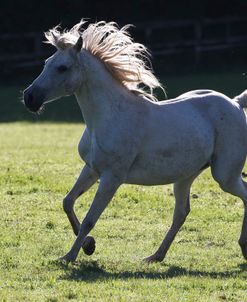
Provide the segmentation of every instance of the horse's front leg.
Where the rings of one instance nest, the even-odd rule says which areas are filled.
[[[80,174],[72,189],[71,190],[64,199],[63,202],[63,207],[71,224],[73,230],[76,236],[78,235],[80,227],[80,224],[76,215],[74,211],[74,204],[77,198],[84,193],[97,181],[98,177],[97,173],[89,167],[85,165]],[[89,236],[87,236],[84,241],[82,245],[83,251],[84,249],[85,254],[90,255],[94,253],[95,249],[95,241],[93,237]]]
[[[82,223],[80,227],[79,233],[71,249],[65,256],[60,258],[60,259],[68,262],[72,262],[76,260],[78,254],[84,240],[89,232],[92,230],[100,216],[112,198],[121,183],[112,173],[104,173],[100,178],[100,183],[97,191],[91,206]]]
[[[98,177],[97,173],[92,170],[89,166],[85,165],[80,174],[77,180],[72,188],[63,201],[63,205],[64,211],[65,211],[73,229],[75,235],[78,235],[80,227],[80,224],[74,211],[74,204],[77,198],[84,193],[97,181]]]

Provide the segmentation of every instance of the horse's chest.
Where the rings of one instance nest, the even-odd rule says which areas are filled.
[[[123,156],[120,146],[112,139],[107,141],[107,143],[97,139],[95,135],[87,136],[86,139],[82,139],[79,144],[78,150],[81,157],[85,162],[89,166],[94,170],[100,175],[103,172],[107,170],[111,170],[117,175],[123,174],[124,168],[130,165],[132,151],[129,149],[129,156]]]
[[[95,145],[94,138],[89,135],[83,135],[78,147],[79,154],[83,161],[89,166],[94,169],[97,166],[99,166],[99,162],[98,164],[97,159],[101,158],[101,157]]]

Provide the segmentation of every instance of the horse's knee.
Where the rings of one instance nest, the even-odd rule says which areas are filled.
[[[67,196],[63,199],[63,208],[66,214],[70,214],[72,211],[73,210],[74,200],[71,200],[73,199]]]

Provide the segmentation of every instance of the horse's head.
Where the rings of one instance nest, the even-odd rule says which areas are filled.
[[[24,94],[24,101],[25,105],[30,111],[34,112],[38,112],[44,103],[48,102],[63,96],[73,94],[78,89],[82,82],[82,78],[81,65],[79,61],[79,53],[82,47],[82,39],[83,38],[79,37],[75,45],[71,47],[64,49],[58,49],[54,55],[47,59],[44,67],[41,73],[28,88],[25,89]]]

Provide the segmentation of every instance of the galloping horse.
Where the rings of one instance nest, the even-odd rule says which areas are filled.
[[[63,201],[63,207],[77,237],[71,249],[62,259],[70,262],[76,259],[81,246],[88,255],[94,252],[94,239],[88,235],[121,184],[157,185],[174,183],[175,208],[173,222],[158,250],[149,257],[145,258],[146,262],[162,261],[177,233],[184,222],[190,210],[190,188],[195,178],[210,165],[213,177],[224,191],[241,198],[244,204],[244,219],[239,242],[244,258],[247,259],[247,184],[241,179],[241,172],[245,162],[247,153],[247,123],[243,108],[247,107],[247,91],[232,99],[220,93],[210,90],[201,90],[191,91],[171,100],[156,102],[153,92],[154,88],[163,88],[148,65],[149,54],[144,45],[134,42],[127,31],[128,25],[120,29],[115,23],[98,22],[89,25],[86,29],[82,29],[85,23],[83,20],[71,29],[63,31],[56,27],[45,33],[48,42],[57,48],[56,54],[47,59],[42,73],[24,92],[24,103],[31,112],[38,112],[45,103],[66,95],[75,94],[86,124],[86,128],[79,143],[79,153],[85,164],[75,184]],[[91,207],[80,225],[73,208],[76,199],[90,188],[99,178],[100,182]]]

